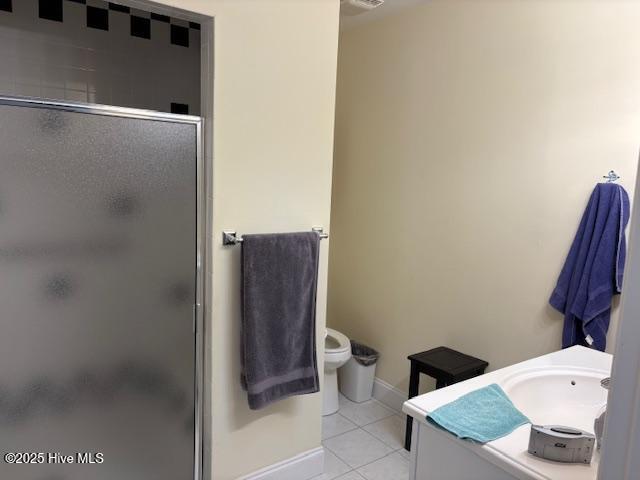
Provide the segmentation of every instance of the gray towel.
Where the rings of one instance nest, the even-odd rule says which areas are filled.
[[[260,409],[272,403],[290,396],[319,392],[319,381],[316,358],[315,321],[319,242],[319,234],[312,232],[254,235],[245,235],[242,247],[242,283],[243,305],[242,328],[242,383],[248,394],[248,401],[251,409]]]

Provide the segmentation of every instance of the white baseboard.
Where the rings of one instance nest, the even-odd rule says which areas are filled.
[[[401,412],[403,403],[407,401],[408,395],[404,392],[376,377],[374,381],[373,394],[373,398],[398,412]]]
[[[323,473],[324,469],[324,451],[323,447],[318,447],[278,463],[274,464],[246,476],[240,478],[239,480],[308,480]]]

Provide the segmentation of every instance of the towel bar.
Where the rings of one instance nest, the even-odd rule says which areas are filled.
[[[236,245],[243,242],[243,238],[234,231],[223,231],[222,236],[222,244],[225,246]],[[320,239],[324,239],[329,238],[329,234],[324,232],[323,227],[313,227],[312,231],[316,232],[319,235]]]

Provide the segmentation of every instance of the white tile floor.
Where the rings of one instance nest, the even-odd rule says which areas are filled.
[[[375,400],[371,400],[360,404],[350,401],[340,394],[340,409],[338,413],[323,418],[323,445],[325,449],[325,473],[312,480],[409,480],[409,454],[403,449],[404,435],[404,417]]]

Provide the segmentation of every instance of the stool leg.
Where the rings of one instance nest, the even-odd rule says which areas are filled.
[[[419,389],[419,371],[412,361],[411,365],[410,376],[409,392],[408,399],[412,398],[418,395]],[[411,446],[412,428],[413,418],[409,415],[407,415],[406,423],[405,444],[405,450],[410,451]]]

